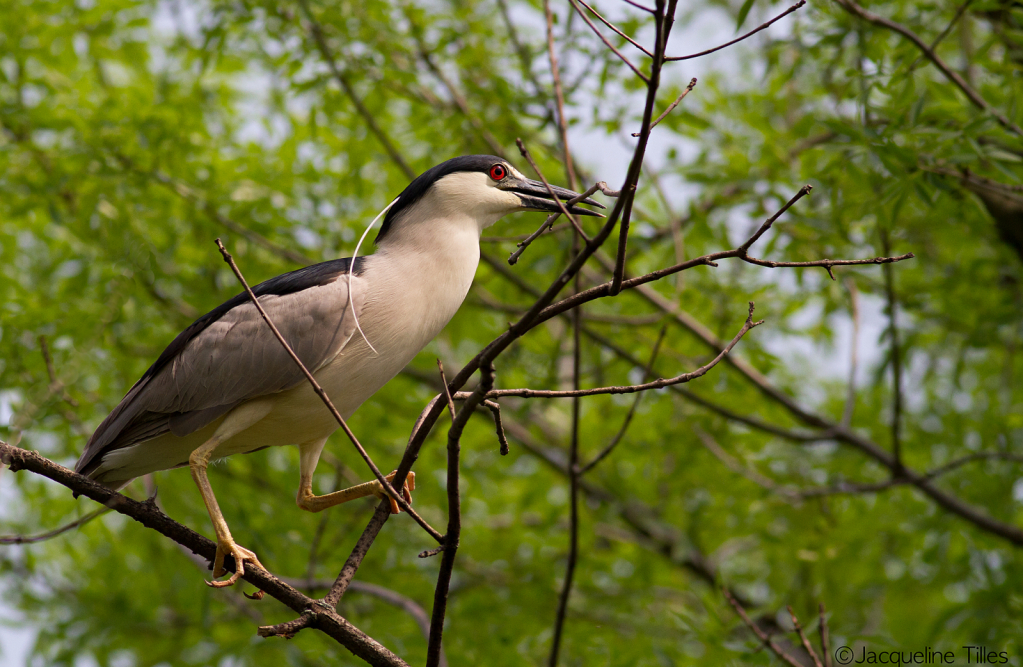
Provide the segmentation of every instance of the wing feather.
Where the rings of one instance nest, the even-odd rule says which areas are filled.
[[[75,469],[85,475],[97,471],[105,453],[149,440],[169,432],[182,437],[207,425],[243,401],[289,389],[304,381],[304,376],[270,330],[245,292],[200,318],[177,337],[95,431]],[[314,372],[337,356],[354,334],[367,288],[362,277],[364,258],[359,258],[350,282],[354,298],[349,301],[348,259],[308,267],[267,281],[253,289],[260,303],[305,366]]]

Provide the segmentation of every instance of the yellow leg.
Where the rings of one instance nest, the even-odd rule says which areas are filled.
[[[238,545],[234,541],[219,506],[208,479],[206,470],[218,447],[225,441],[256,423],[266,415],[272,407],[269,402],[255,402],[240,406],[229,413],[215,433],[208,441],[192,452],[189,458],[190,471],[201,493],[212,522],[217,539],[217,549],[213,566],[213,575],[214,579],[226,573],[223,565],[225,556],[229,554],[235,559],[236,570],[228,580],[207,582],[212,587],[223,587],[233,585],[244,573],[244,563],[247,561],[265,570],[254,553]]]
[[[372,495],[390,500],[392,514],[401,512],[397,502],[387,496],[381,484],[375,480],[352,487],[321,496],[314,495],[312,491],[312,477],[325,441],[326,439],[300,444],[300,485],[296,501],[299,507],[310,512],[317,512],[351,500]],[[405,500],[411,505],[411,492],[415,487],[415,474],[410,471],[401,490]],[[391,483],[397,470],[384,477]]]

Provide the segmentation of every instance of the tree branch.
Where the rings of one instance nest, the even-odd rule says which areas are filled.
[[[13,472],[24,469],[55,481],[76,493],[90,498],[119,513],[134,519],[211,562],[217,552],[215,543],[168,517],[152,502],[141,502],[133,500],[32,452],[0,442],[0,462],[9,466]],[[373,665],[389,667],[407,667],[406,663],[374,640],[363,633],[334,611],[302,593],[267,571],[256,567],[247,567],[242,578],[297,612],[309,615],[308,627],[315,627],[340,643],[355,655]],[[233,569],[233,563],[225,561],[225,567]]]
[[[1023,136],[1023,129],[1011,121],[1007,117],[996,110],[954,70],[945,63],[918,35],[908,28],[900,24],[870,12],[852,0],[833,0],[849,13],[870,23],[887,29],[904,37],[914,44],[923,54],[930,61],[957,87],[962,91],[973,104],[982,110],[989,113],[1006,129],[1018,135]]]

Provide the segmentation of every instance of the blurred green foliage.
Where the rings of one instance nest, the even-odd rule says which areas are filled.
[[[222,236],[252,282],[316,261],[349,254],[362,227],[409,181],[330,70],[299,4],[257,1],[7,0],[0,4],[0,413],[1,436],[71,466],[93,429],[180,329],[239,290],[212,243]],[[892,266],[903,382],[902,449],[907,466],[925,472],[970,454],[984,455],[937,478],[938,486],[1005,523],[1023,524],[1023,481],[1011,457],[1023,455],[1021,263],[1010,238],[1022,225],[1023,141],[973,105],[903,37],[850,16],[824,0],[722,54],[669,67],[661,109],[696,75],[698,88],[655,131],[630,243],[631,275],[737,244],[805,182],[815,187],[753,250],[758,256],[789,261],[915,253],[917,259]],[[587,476],[579,561],[561,656],[570,665],[770,664],[704,572],[743,595],[761,622],[788,627],[787,604],[811,627],[819,601],[828,606],[833,646],[953,650],[979,643],[1023,661],[1023,577],[1018,547],[952,514],[909,486],[794,501],[793,490],[886,480],[890,473],[850,446],[830,440],[797,443],[714,412],[675,391],[645,395],[619,448]],[[38,544],[0,547],[1,598],[39,632],[32,664],[170,665],[355,664],[348,652],[311,630],[291,641],[258,639],[252,626],[289,620],[294,614],[270,599],[249,603],[237,589],[214,591],[176,545],[112,512],[74,531]],[[393,4],[344,1],[309,7],[352,90],[416,173],[459,153],[515,153],[514,138],[523,137],[551,179],[562,183],[541,6],[500,0]],[[491,423],[474,419],[463,442],[464,524],[444,641],[451,664],[519,665],[545,662],[567,550],[568,481],[537,452],[563,459],[570,425],[569,401],[505,401],[512,453],[499,457]],[[653,288],[727,340],[740,328],[749,299],[766,320],[736,351],[807,411],[837,422],[846,408],[853,290],[860,296],[860,342],[852,428],[885,449],[892,448],[892,340],[884,270],[876,265],[836,271],[769,269],[731,262],[662,280]],[[293,505],[298,466],[294,448],[276,448],[212,467],[210,479],[236,537],[279,576],[333,579],[373,510],[369,501],[311,516]],[[532,296],[484,261],[467,303],[445,332],[350,421],[382,469],[396,464],[415,417],[435,391],[437,356],[452,373],[499,333]],[[1010,0],[978,0],[967,7],[895,0],[869,6],[932,42],[950,26],[936,51],[995,108],[1019,124],[1023,14]],[[578,142],[605,141],[610,156],[640,121],[640,83],[563,4],[556,4],[556,33]],[[712,353],[691,332],[632,292],[587,307],[588,328],[645,361],[663,325],[668,330],[654,373],[669,377],[707,362]],[[431,543],[405,516],[390,520],[357,575],[415,599],[429,611],[438,562],[415,557]],[[28,473],[0,473],[0,533],[34,534],[73,521],[95,505]],[[571,333],[556,319],[532,332],[498,360],[498,387],[562,388],[570,377]],[[735,413],[799,432],[811,427],[724,363],[686,389]],[[354,590],[340,604],[343,616],[415,665],[426,645],[411,616]],[[682,52],[689,24],[753,25],[773,14],[760,4],[711,0],[680,9],[671,52]],[[417,464],[416,506],[431,523],[443,526],[446,508],[441,424]],[[539,239],[509,271],[533,289],[545,289],[567,260],[571,239],[564,233]],[[582,401],[582,448],[587,459],[614,437],[633,398],[599,397]],[[170,516],[209,535],[208,515],[186,471],[156,474],[160,502]],[[638,381],[641,370],[589,336],[583,350],[583,386]],[[321,492],[369,476],[343,436],[332,438],[315,484]],[[603,3],[622,27],[642,39],[652,34],[647,14]],[[523,214],[500,222],[490,234],[532,232],[540,219]],[[502,265],[514,241],[484,242],[484,251]],[[727,450],[731,469],[704,447],[701,436]],[[753,470],[778,486],[773,491],[734,470]],[[586,281],[605,281],[608,273],[595,263]],[[41,344],[49,348],[56,382],[49,377]],[[587,178],[610,178],[582,161]]]

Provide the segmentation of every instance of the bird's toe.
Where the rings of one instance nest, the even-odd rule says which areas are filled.
[[[206,581],[207,585],[218,588],[233,586],[245,573],[244,565],[246,561],[260,568],[265,569],[259,561],[255,553],[232,542],[228,543],[218,542],[217,552],[215,557],[213,575],[214,579],[227,573],[223,565],[225,557],[229,554],[234,558],[236,570],[226,581]]]

